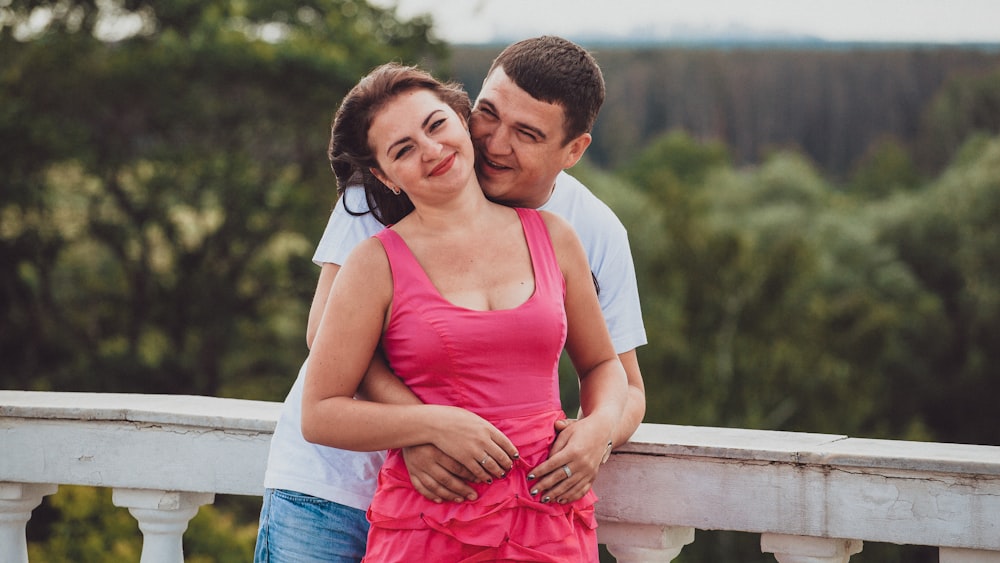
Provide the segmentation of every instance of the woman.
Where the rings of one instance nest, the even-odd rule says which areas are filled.
[[[368,561],[410,561],[430,554],[442,560],[598,561],[591,486],[625,403],[626,377],[607,333],[584,252],[570,225],[553,214],[496,205],[484,197],[474,173],[474,155],[466,124],[471,107],[467,94],[414,68],[390,64],[375,69],[345,97],[334,121],[330,151],[332,165],[343,187],[355,173],[367,174],[366,187],[407,196],[414,210],[354,250],[338,274],[312,348],[303,397],[302,434],[310,441],[339,448],[370,451],[390,449],[369,514]],[[589,454],[564,466],[566,479],[540,499],[531,486],[530,470],[544,460],[554,439],[553,422],[564,416],[559,405],[557,366],[564,345],[580,375],[582,416],[572,430],[592,444]],[[432,442],[479,477],[476,501],[434,504],[412,487],[398,448]],[[421,405],[378,404],[353,399],[373,355],[380,345],[393,370],[425,404]]]

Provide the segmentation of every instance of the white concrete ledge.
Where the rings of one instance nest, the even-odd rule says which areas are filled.
[[[682,531],[688,528],[823,538],[941,546],[942,553],[991,558],[1000,552],[1000,447],[859,439],[835,435],[643,424],[631,442],[618,450],[601,472],[595,488],[602,501],[597,504],[600,522]],[[199,493],[260,495],[269,442],[281,404],[204,397],[0,391],[0,482],[72,484]]]
[[[281,407],[278,403],[206,397],[75,393],[52,393],[0,391],[0,452],[0,482],[50,483],[248,495],[260,495],[270,439]]]
[[[82,421],[125,421],[154,424],[170,424],[222,429],[273,432],[282,404],[273,402],[184,395],[169,395],[11,391],[0,390],[0,417],[14,417],[40,419],[60,419]]]
[[[876,468],[1000,476],[1000,447],[975,445],[853,438],[841,435],[752,430],[737,428],[723,428],[643,424],[628,444],[620,448],[617,452],[647,455],[676,455],[694,457],[711,457],[735,460],[759,461],[866,468]]]

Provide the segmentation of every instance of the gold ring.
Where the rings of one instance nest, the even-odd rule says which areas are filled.
[[[566,475],[567,478],[571,477],[572,473],[568,465],[564,465],[563,467],[562,465],[562,469]]]

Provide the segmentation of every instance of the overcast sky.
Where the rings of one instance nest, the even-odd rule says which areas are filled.
[[[437,36],[451,43],[482,43],[497,38],[508,40],[553,33],[571,38],[600,33],[627,36],[642,32],[670,35],[681,31],[716,34],[735,28],[760,32],[810,36],[832,41],[887,41],[949,43],[958,42],[979,42],[1000,43],[1000,0],[619,0],[373,0],[383,6],[396,5],[400,16],[406,18],[429,12],[434,18]]]

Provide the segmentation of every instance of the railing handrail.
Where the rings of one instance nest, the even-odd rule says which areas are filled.
[[[975,476],[1000,476],[1000,446],[858,438],[840,435],[730,428],[643,424],[628,443],[617,451],[650,455],[676,455],[778,462],[818,466],[871,468],[937,472]]]
[[[675,455],[846,467],[858,467],[975,475],[1000,476],[1000,446],[856,438],[844,435],[643,423],[627,445],[620,447],[617,452],[644,455]],[[278,402],[186,395],[17,391],[0,390],[0,417],[104,421],[125,421],[154,424],[173,424],[203,428],[272,433],[282,406]]]
[[[281,403],[266,401],[186,395],[24,391],[0,390],[0,416],[27,418],[108,421],[127,421],[157,424],[178,424],[199,427],[254,431],[273,431],[281,409]]]
[[[724,530],[1000,551],[1000,447],[865,439],[838,435],[643,424],[630,443],[617,450],[594,486],[601,498],[598,510],[601,522]],[[0,482],[76,484],[108,487],[260,495],[269,440],[282,405],[273,402],[189,396],[0,391]]]

